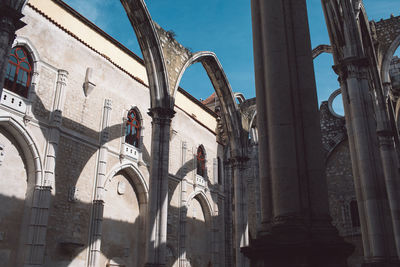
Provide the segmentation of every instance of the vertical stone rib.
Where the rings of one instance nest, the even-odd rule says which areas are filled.
[[[264,53],[262,43],[262,39],[263,39],[261,27],[262,27],[260,9],[260,0],[252,1],[251,0],[253,25],[253,35],[254,57],[256,88],[260,88],[257,93],[256,101],[257,103],[257,123],[259,138],[259,165],[260,183],[261,191],[260,189],[261,207],[261,227],[267,230],[269,226],[272,216],[271,182],[270,178],[268,133],[266,127],[267,122],[266,113],[266,105],[264,105],[265,94],[266,90],[265,91],[264,73],[265,71],[263,57]]]
[[[181,183],[181,194],[180,201],[181,199],[180,212],[180,220],[179,251],[179,267],[186,267],[186,232],[187,210],[187,182],[185,178],[184,177]],[[183,167],[186,162],[186,158],[187,144],[184,140],[182,143],[182,151],[181,166]]]
[[[101,250],[100,252],[101,243],[103,214],[104,208],[104,187],[106,179],[107,161],[108,148],[106,144],[109,138],[109,129],[110,119],[112,107],[112,103],[110,99],[105,99],[103,110],[102,121],[100,136],[100,143],[101,145],[99,151],[97,165],[97,171],[95,179],[95,187],[94,198],[92,206],[91,222],[90,229],[89,246],[88,267],[96,267],[100,266],[100,262]]]

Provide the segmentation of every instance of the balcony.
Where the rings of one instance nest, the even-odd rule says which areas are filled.
[[[24,98],[20,96],[5,89],[3,89],[3,92],[2,92],[0,104],[7,107],[22,113],[26,113],[27,107],[27,103],[26,105],[27,100]]]
[[[126,143],[124,143],[123,146],[123,155],[129,158],[134,160],[134,161],[138,162],[140,157],[140,150],[136,147]]]

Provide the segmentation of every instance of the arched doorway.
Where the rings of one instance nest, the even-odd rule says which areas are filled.
[[[199,194],[193,198],[189,201],[187,210],[186,227],[186,258],[191,267],[195,267],[212,266],[212,230],[211,215],[203,196]]]
[[[34,207],[32,204],[35,186],[38,188],[42,186],[42,168],[39,154],[36,145],[29,134],[18,122],[11,118],[7,117],[0,117],[0,199],[2,204],[0,206],[0,261],[4,267],[22,266],[23,263],[36,264],[41,264],[44,251],[44,244],[40,241],[43,236],[43,231],[46,226],[46,221],[44,217],[39,222],[37,216],[47,216],[47,209],[43,206],[42,199],[35,198],[36,201]],[[38,211],[43,207],[43,211]],[[37,238],[27,238],[30,236]],[[40,227],[41,233],[38,232]]]
[[[17,266],[17,253],[21,242],[23,242],[21,234],[23,229],[24,214],[30,213],[25,211],[25,204],[28,185],[28,173],[26,163],[26,159],[22,151],[20,146],[13,136],[8,132],[4,128],[0,127],[0,174],[0,200],[2,204],[0,206],[0,241],[0,261],[6,267]]]
[[[144,243],[145,238],[144,219],[146,210],[142,204],[145,201],[140,194],[141,190],[136,181],[140,180],[138,176],[134,171],[130,171],[123,169],[115,174],[111,180],[106,186],[106,192],[104,196],[104,212],[102,228],[102,241],[101,248],[102,256],[100,262],[100,266],[113,266],[136,267],[142,266],[144,263],[145,248]]]

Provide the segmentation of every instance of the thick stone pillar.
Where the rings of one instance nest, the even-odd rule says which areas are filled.
[[[107,158],[108,148],[106,144],[109,138],[109,129],[110,119],[112,107],[112,103],[110,99],[105,99],[103,110],[102,122],[101,131],[100,142],[101,146],[99,150],[98,160],[97,165],[97,171],[95,179],[95,187],[94,198],[92,206],[92,210],[90,232],[89,257],[88,262],[88,267],[99,267],[101,263],[99,263],[101,252],[101,245],[102,227],[104,207],[104,187],[106,179],[107,163]]]
[[[24,16],[21,12],[22,2],[21,0],[17,0],[12,4],[16,6],[11,6],[8,4],[0,3],[0,96],[1,96],[4,84],[5,75],[6,69],[8,62],[9,55],[11,51],[12,44],[15,38],[15,32],[26,24],[20,20]],[[5,0],[1,2],[6,2]]]
[[[248,228],[248,215],[247,202],[248,200],[246,192],[247,179],[244,178],[244,173],[245,165],[248,160],[247,158],[233,158],[231,160],[233,177],[234,187],[234,218],[235,224],[234,228],[235,234],[235,267],[245,267],[249,266],[248,259],[240,252],[240,248],[249,246],[249,242],[248,237],[249,237]]]
[[[395,151],[390,148],[393,143],[392,137],[380,127],[381,122],[376,123],[380,118],[379,111],[374,109],[374,105],[370,90],[368,63],[367,58],[350,58],[334,66],[339,75],[345,111],[355,184],[360,217],[364,251],[364,266],[400,266],[397,255],[392,221],[392,214],[398,223],[398,204],[395,203],[391,214],[390,204],[388,195],[395,199],[397,185],[393,178],[398,176],[398,171],[392,169],[398,163],[391,160]],[[387,161],[383,167],[382,160]],[[386,165],[392,163],[392,167]]]
[[[146,267],[164,267],[166,263],[167,221],[168,203],[168,178],[169,156],[169,146],[171,121],[175,112],[169,108],[151,108],[149,114],[152,118],[152,138],[151,151],[150,174],[149,201],[148,235],[147,244]]]
[[[352,247],[339,238],[337,231],[330,223],[328,199],[317,100],[306,5],[306,0],[252,0],[252,6],[254,38],[257,105],[257,124],[259,128],[259,146],[260,156],[265,162],[260,162],[260,181],[262,196],[262,227],[256,241],[243,251],[251,258],[251,266],[286,266],[341,267],[346,266],[346,258],[352,252]]]

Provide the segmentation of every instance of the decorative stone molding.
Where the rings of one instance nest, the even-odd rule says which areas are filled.
[[[78,193],[79,191],[77,187],[76,186],[72,186],[69,188],[68,195],[68,201],[71,202],[77,202],[79,200]]]
[[[87,98],[89,95],[93,90],[96,86],[92,79],[92,75],[93,69],[88,67],[86,71],[85,80],[85,82],[83,84],[84,93]]]
[[[149,109],[148,115],[153,118],[152,123],[160,124],[162,125],[166,124],[170,125],[171,121],[171,120],[174,116],[176,112],[172,109],[171,108],[167,108],[155,107],[157,108],[153,108]]]
[[[68,76],[68,72],[65,70],[60,69],[58,72],[56,86],[56,90],[54,102],[53,110],[58,110],[62,111],[64,106],[65,96],[65,88],[67,84]]]
[[[347,58],[333,67],[334,71],[339,75],[340,82],[342,83],[346,81],[346,80],[350,78],[359,79],[368,79],[369,75],[368,69],[369,63],[369,62],[367,58],[359,58],[353,57],[355,58]]]
[[[2,144],[0,144],[0,165],[1,167],[3,160],[4,162],[5,154],[5,146]]]
[[[25,114],[27,110],[27,100],[24,98],[6,89],[3,89],[3,94],[2,92],[0,103],[5,106],[19,112],[23,114]]]

